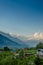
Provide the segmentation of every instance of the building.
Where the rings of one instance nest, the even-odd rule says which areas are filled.
[[[42,59],[43,59],[43,49],[39,49],[37,52],[37,56]]]
[[[30,53],[24,53],[24,57],[28,57],[34,54]]]

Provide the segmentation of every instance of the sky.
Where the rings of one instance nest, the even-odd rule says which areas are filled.
[[[35,33],[34,37],[36,34],[36,37],[39,32],[40,33],[43,33],[43,0],[0,0],[0,31],[12,33],[24,35],[31,35]],[[37,33],[37,32],[38,32],[38,33]]]

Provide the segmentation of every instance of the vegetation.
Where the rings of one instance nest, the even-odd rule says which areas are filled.
[[[43,49],[43,43],[42,42],[38,42],[40,43],[35,47],[38,49]]]
[[[40,57],[35,56],[35,55],[37,51],[37,49],[43,48],[42,45],[41,41],[37,46],[36,48],[31,48],[19,49],[16,50],[16,55],[15,52],[10,52],[10,49],[8,47],[4,47],[4,49],[0,49],[2,52],[0,52],[0,65],[43,65],[43,59],[38,58]],[[26,56],[24,56],[24,53],[32,53],[30,55]],[[16,56],[17,52],[19,55]]]
[[[9,51],[11,50],[7,47],[4,47],[4,51]]]
[[[43,65],[43,59],[41,59],[38,57],[36,57],[35,60],[35,65]]]
[[[28,65],[34,62],[34,56],[27,57],[23,57],[23,52],[21,50],[19,57],[15,59],[13,54],[8,51],[3,51],[5,52],[0,53],[0,65]]]

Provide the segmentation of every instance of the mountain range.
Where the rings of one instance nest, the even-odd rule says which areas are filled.
[[[16,36],[12,36],[8,33],[3,33],[5,32],[0,31],[0,47],[9,46],[7,47],[14,48],[25,48],[30,47],[34,47],[38,44],[40,40],[25,40],[27,41],[20,40],[22,39]]]
[[[7,47],[14,48],[24,48],[28,45],[24,44],[24,42],[23,42],[19,39],[17,37],[13,37],[10,35],[6,33],[2,32],[0,32],[0,47],[9,46]]]

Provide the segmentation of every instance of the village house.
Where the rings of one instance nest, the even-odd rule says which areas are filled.
[[[33,55],[32,53],[24,53],[24,57],[27,57]]]
[[[43,49],[39,49],[37,52],[37,56],[42,59],[43,59]]]

